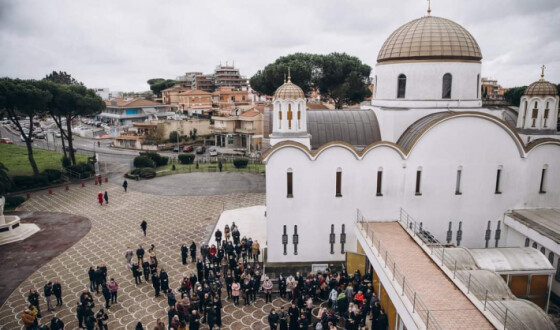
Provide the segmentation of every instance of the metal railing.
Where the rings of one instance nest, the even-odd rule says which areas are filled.
[[[462,269],[458,269],[458,261],[450,255],[445,253],[445,247],[430,234],[422,223],[417,221],[408,214],[402,207],[400,210],[399,220],[408,230],[406,231],[414,237],[418,236],[424,245],[430,250],[430,254],[434,256],[440,266],[445,265],[449,270],[453,272],[453,279],[459,279],[467,288],[467,293],[473,294],[484,306],[484,311],[488,310],[502,323],[505,329],[532,329],[516,317],[502,301],[503,297],[498,297],[491,293],[485,285],[472,276],[472,273]]]
[[[412,305],[412,314],[417,314],[426,326],[426,329],[442,329],[435,317],[432,310],[430,311],[415,289],[407,282],[405,274],[400,270],[397,264],[381,241],[376,235],[372,228],[368,228],[367,222],[359,209],[357,211],[357,221],[367,241],[369,239],[371,243],[372,250],[375,254],[374,248],[377,252],[377,257],[382,260],[384,268],[389,270],[392,275],[392,280],[397,282],[400,287],[400,292],[401,296],[406,296]],[[399,289],[395,287],[398,291]]]

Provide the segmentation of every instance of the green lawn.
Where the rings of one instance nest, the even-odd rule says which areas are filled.
[[[196,164],[188,165],[179,164],[175,164],[176,170],[172,172],[172,166],[171,164],[164,166],[157,167],[157,176],[163,176],[167,175],[180,173],[201,172],[219,172],[218,164],[214,164],[200,163],[198,169],[196,168]],[[223,172],[238,172],[261,173],[265,172],[265,164],[248,164],[246,168],[238,169],[231,163],[224,163],[222,169]]]
[[[8,175],[12,176],[21,175],[33,175],[32,169],[29,163],[26,146],[22,146],[5,144],[0,144],[0,162],[4,164],[8,169]],[[47,169],[61,169],[61,159],[63,154],[38,148],[34,148],[33,151],[34,158],[40,171]],[[87,161],[87,156],[81,155],[76,155],[76,161],[81,162]]]

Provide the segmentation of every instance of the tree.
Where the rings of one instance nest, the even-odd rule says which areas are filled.
[[[161,96],[161,91],[165,89],[169,88],[179,83],[175,80],[166,79],[160,78],[154,78],[147,81],[147,82],[150,86],[151,91],[156,95],[159,97]]]
[[[151,130],[148,135],[148,139],[151,141],[156,142],[154,143],[159,144],[163,142],[165,137],[164,138],[165,130],[163,124],[158,124],[155,130]]]
[[[337,108],[341,108],[344,104],[351,104],[363,101],[367,97],[372,94],[368,87],[370,82],[369,77],[371,69],[368,65],[364,64],[356,57],[341,53],[332,53],[328,55],[322,55],[297,53],[287,56],[278,58],[275,62],[268,65],[262,70],[258,71],[250,80],[251,87],[260,94],[272,95],[279,86],[283,84],[285,75],[290,70],[292,82],[300,87],[307,94],[314,89],[318,89],[323,97],[334,101]]]
[[[12,182],[10,178],[7,173],[9,171],[5,166],[4,164],[0,162],[0,197],[5,195],[8,190],[12,187]]]
[[[196,140],[197,134],[197,130],[195,127],[193,130],[189,131],[190,138],[193,140]]]
[[[18,79],[2,78],[0,81],[0,109],[10,120],[14,124],[24,140],[26,144],[29,162],[32,168],[34,175],[39,175],[39,171],[33,156],[32,139],[34,127],[34,116],[43,115],[46,111],[48,102],[52,99],[52,95],[48,91],[37,88],[37,81],[31,80],[22,80]],[[25,132],[22,124],[24,120],[29,120],[29,130],[27,134]],[[21,115],[25,119],[20,119]]]
[[[88,89],[69,75],[64,72],[63,74],[57,74],[54,72],[44,78],[41,84],[42,88],[49,91],[54,96],[48,106],[49,113],[57,125],[61,133],[64,148],[64,138],[68,143],[68,150],[72,164],[76,164],[73,145],[72,121],[79,116],[92,116],[97,114],[105,108],[105,103],[92,89]],[[64,123],[66,127],[63,129]]]
[[[176,131],[172,131],[171,133],[170,131],[169,137],[169,141],[172,142],[178,142],[179,140],[179,133]]]
[[[523,86],[521,87],[515,87],[510,89],[506,92],[504,93],[504,97],[507,103],[514,106],[519,106],[520,104],[520,100],[524,93],[527,87],[528,86]]]

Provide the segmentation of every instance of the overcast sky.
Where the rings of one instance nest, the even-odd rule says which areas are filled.
[[[296,52],[322,53],[343,52],[356,56],[374,68],[379,49],[390,33],[402,25],[426,14],[427,0],[282,0],[143,1],[135,0],[48,0],[0,0],[0,76],[40,79],[53,70],[66,71],[89,87],[108,87],[112,90],[139,91],[148,89],[147,80],[154,77],[173,78],[188,71],[212,72],[218,63],[233,63],[248,77],[278,57]],[[547,64],[546,79],[560,84],[560,0],[432,0],[432,15],[448,18],[462,25],[475,37],[483,53],[483,76],[495,78],[505,87],[528,84],[538,79],[541,65]]]

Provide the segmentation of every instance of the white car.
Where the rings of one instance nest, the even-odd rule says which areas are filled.
[[[210,148],[209,151],[209,155],[212,156],[218,156],[218,152],[216,148]]]

